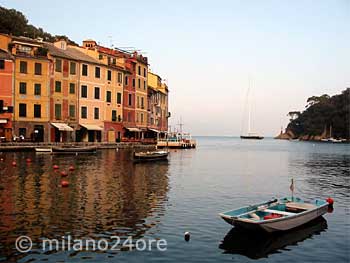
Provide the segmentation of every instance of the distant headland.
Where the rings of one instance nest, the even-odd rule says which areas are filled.
[[[349,121],[350,117],[350,88],[347,88],[339,94],[330,97],[329,95],[325,94],[321,96],[313,96],[307,99],[306,109],[303,111],[292,111],[287,114],[290,116],[290,121],[285,131],[281,130],[281,133],[274,138],[279,139],[285,139],[289,140],[296,139],[302,140],[323,141],[330,139],[346,141],[350,141],[350,125]]]

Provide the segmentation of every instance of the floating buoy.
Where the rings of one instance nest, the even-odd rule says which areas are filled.
[[[184,235],[185,242],[186,240],[188,242],[190,239],[190,233],[189,232],[185,232]]]
[[[68,173],[65,171],[61,171],[61,173],[60,173],[62,177],[64,177],[68,176]]]
[[[30,157],[29,159],[28,157],[26,160],[27,163],[30,163],[31,161]]]
[[[57,165],[53,165],[53,169],[59,169],[59,166]]]
[[[69,171],[74,171],[75,170],[74,166],[71,165],[69,168]]]
[[[330,197],[329,196],[326,200],[328,204],[328,207],[333,208],[334,200]]]
[[[69,186],[69,182],[64,180],[64,181],[61,182],[61,186],[64,187],[68,187]]]
[[[13,168],[14,167],[18,164],[14,161],[12,163]]]

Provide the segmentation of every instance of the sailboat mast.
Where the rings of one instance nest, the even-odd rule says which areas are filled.
[[[251,107],[252,107],[251,103],[251,99],[249,97],[251,82],[251,78],[249,77],[248,93],[248,134],[252,133],[251,132]]]

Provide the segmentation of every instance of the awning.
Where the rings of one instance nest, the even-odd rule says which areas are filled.
[[[148,130],[155,132],[155,133],[159,133],[161,131],[154,129],[149,128],[151,129]]]
[[[50,124],[59,130],[62,131],[73,131],[75,130],[66,124],[64,123],[52,123]]]
[[[125,128],[131,132],[140,132],[140,129],[136,128]]]
[[[7,119],[0,119],[0,124],[6,124],[7,123]]]
[[[104,129],[100,127],[100,126],[92,124],[80,124],[80,125],[88,130],[101,131]]]

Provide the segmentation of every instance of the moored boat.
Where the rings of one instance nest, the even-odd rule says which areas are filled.
[[[52,152],[52,148],[50,147],[37,147],[39,148],[35,148],[35,152],[40,153],[50,153]]]
[[[135,152],[133,156],[133,160],[136,162],[143,161],[152,161],[167,160],[167,159],[169,152],[167,151],[148,151],[146,152]]]
[[[95,146],[64,146],[60,147],[52,147],[52,152],[57,153],[93,153],[97,151],[97,147]]]
[[[260,204],[251,205],[228,211],[219,214],[226,222],[232,225],[250,230],[263,230],[268,232],[285,231],[302,225],[327,213],[328,207],[329,205],[327,201],[318,199],[308,203],[297,197],[286,197],[284,198],[271,200]]]

